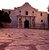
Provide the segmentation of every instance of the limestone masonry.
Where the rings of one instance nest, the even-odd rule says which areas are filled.
[[[10,15],[9,15],[12,21],[12,22],[8,24],[6,22],[5,27],[9,27],[20,28],[44,28],[42,27],[47,28],[48,28],[48,24],[49,22],[48,17],[48,13],[46,12],[38,11],[38,9],[34,8],[28,3],[26,2],[25,4],[21,6],[16,8],[15,6],[14,10],[10,9],[1,9],[4,11],[8,13],[10,12]]]

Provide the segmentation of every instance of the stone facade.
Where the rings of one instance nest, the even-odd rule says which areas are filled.
[[[38,9],[32,7],[29,3],[26,3],[20,7],[18,7],[16,8],[15,6],[14,10],[3,9],[3,11],[4,11],[9,13],[10,10],[10,14],[11,15],[9,15],[12,21],[11,23],[7,24],[6,23],[7,27],[9,27],[22,28],[41,28],[39,27],[43,28],[43,27],[47,28],[48,26],[48,22],[47,17],[48,19],[47,15],[47,12],[38,11]]]

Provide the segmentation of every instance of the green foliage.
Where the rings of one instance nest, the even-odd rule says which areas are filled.
[[[0,25],[2,25],[2,23],[11,23],[11,20],[8,13],[0,10]]]

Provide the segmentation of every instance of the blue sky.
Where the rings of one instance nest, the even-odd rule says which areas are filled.
[[[21,6],[26,2],[28,2],[31,6],[40,10],[41,11],[47,11],[47,8],[49,4],[49,0],[1,0],[0,5],[0,9],[14,9],[14,7],[18,7]]]

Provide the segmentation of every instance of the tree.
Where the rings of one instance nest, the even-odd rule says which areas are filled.
[[[3,23],[11,23],[11,20],[8,13],[0,10],[0,27],[3,27]]]

